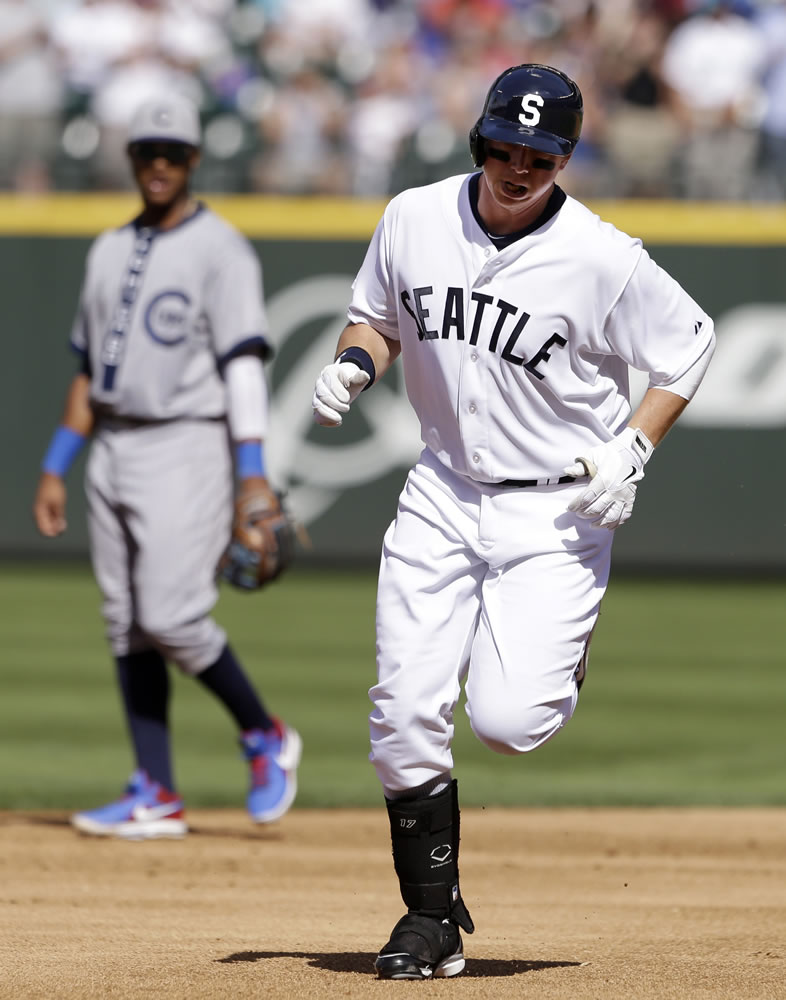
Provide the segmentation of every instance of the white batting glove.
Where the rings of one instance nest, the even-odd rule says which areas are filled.
[[[368,373],[352,362],[334,362],[323,369],[317,380],[312,400],[312,406],[315,422],[325,426],[339,426],[342,422],[342,415],[348,412],[351,405],[371,378]]]
[[[644,433],[638,428],[627,427],[613,440],[590,450],[587,457],[576,457],[575,464],[565,467],[564,472],[569,475],[578,476],[589,474],[591,478],[587,488],[569,505],[568,509],[592,521],[595,526],[612,530],[623,524],[630,518],[636,494],[636,485],[644,476],[644,466],[655,449]]]

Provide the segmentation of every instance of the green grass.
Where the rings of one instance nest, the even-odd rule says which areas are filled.
[[[786,804],[784,713],[786,702],[786,585],[776,582],[643,581],[613,576],[594,639],[589,674],[576,715],[560,736],[535,753],[519,758],[498,757],[472,737],[463,710],[458,712],[454,752],[464,805]],[[20,565],[0,569],[0,808],[79,807],[97,804],[118,791],[133,765],[99,613],[100,597],[87,567]],[[247,595],[224,589],[216,613],[271,709],[299,728],[305,742],[298,801],[299,806],[377,805],[381,794],[368,759],[367,690],[374,681],[374,572],[329,572],[296,568],[262,594]],[[201,686],[174,671],[173,736],[178,781],[191,806],[237,806],[244,800],[245,768],[238,755],[233,724],[226,712]]]

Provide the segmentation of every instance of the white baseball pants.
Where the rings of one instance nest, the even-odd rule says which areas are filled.
[[[453,713],[465,680],[466,708],[474,734],[494,751],[513,755],[535,749],[557,733],[572,716],[577,700],[576,671],[593,630],[608,580],[613,532],[595,527],[567,510],[567,505],[585,484],[504,490],[472,482],[447,470],[427,448],[409,475],[399,501],[397,516],[384,537],[377,597],[377,683],[369,692],[374,707],[370,716],[371,760],[384,788],[404,792],[452,770]]]

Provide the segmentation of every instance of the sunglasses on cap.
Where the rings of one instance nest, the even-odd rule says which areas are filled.
[[[171,165],[182,166],[187,164],[194,150],[193,146],[175,142],[134,142],[129,147],[130,155],[136,160],[146,163],[150,163],[159,158],[165,158]]]

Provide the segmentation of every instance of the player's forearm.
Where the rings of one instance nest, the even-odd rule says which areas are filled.
[[[242,355],[230,360],[224,373],[227,390],[227,417],[230,433],[234,446],[235,473],[239,480],[259,482],[266,476],[264,446],[268,423],[268,393],[261,360],[257,355]]]
[[[88,437],[92,432],[94,425],[94,413],[90,403],[90,380],[88,375],[84,373],[79,373],[73,379],[68,391],[61,420],[61,425],[69,428],[84,437]]]
[[[687,405],[688,400],[677,394],[664,389],[649,388],[629,422],[629,426],[641,429],[652,444],[656,446],[660,443]]]
[[[74,377],[68,391],[61,421],[53,434],[41,465],[42,483],[48,478],[63,479],[93,430],[94,416],[89,400],[90,384],[89,376],[80,372]],[[46,491],[36,499],[36,519],[43,534],[50,535],[60,533],[65,525],[63,514],[65,498],[59,486],[47,495]],[[62,525],[55,530],[55,523]]]
[[[336,359],[345,350],[350,347],[359,347],[366,351],[372,359],[377,379],[383,375],[399,355],[401,347],[400,342],[387,338],[366,324],[349,324],[343,331],[339,340],[336,352]]]
[[[266,438],[268,426],[268,412],[269,408],[267,386],[260,357],[252,355],[241,355],[231,360],[226,366],[224,375],[227,392],[227,419],[231,437],[235,443],[246,441],[260,441]]]

